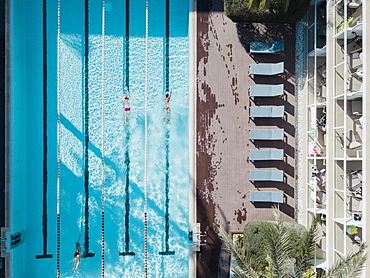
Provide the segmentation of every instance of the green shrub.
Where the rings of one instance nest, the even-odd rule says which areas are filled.
[[[290,23],[294,23],[298,21],[307,13],[309,6],[310,0],[291,0],[287,11],[286,12],[280,3],[281,2],[272,0],[269,9],[261,10],[256,8],[248,9],[247,6],[249,0],[224,0],[224,10],[226,15],[231,19],[236,22],[242,21],[253,22],[271,22]]]

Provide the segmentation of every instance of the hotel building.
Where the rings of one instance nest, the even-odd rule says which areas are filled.
[[[299,127],[304,134],[302,153],[303,176],[298,181],[304,183],[303,221],[305,225],[309,225],[314,215],[319,215],[321,221],[322,237],[316,251],[316,268],[325,270],[339,260],[357,249],[362,242],[369,242],[370,234],[370,208],[366,199],[370,196],[368,192],[367,174],[370,170],[370,165],[366,159],[370,154],[367,142],[370,142],[368,123],[370,119],[366,111],[369,104],[367,93],[370,79],[366,77],[369,69],[369,22],[370,16],[369,1],[353,0],[331,0],[327,1],[313,0],[305,22],[306,47],[304,95],[304,127]],[[370,277],[370,268],[368,263],[362,277]]]

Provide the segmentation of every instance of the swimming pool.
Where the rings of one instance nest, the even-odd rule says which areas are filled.
[[[190,190],[188,122],[189,100],[189,44],[188,40],[189,2],[179,0],[71,1],[31,1],[11,1],[12,41],[11,135],[10,161],[11,169],[11,233],[22,231],[22,244],[12,249],[11,277],[99,277],[189,277],[189,258],[191,254],[188,241],[189,217],[189,194]],[[78,271],[72,271],[76,240],[81,244],[83,255]],[[170,121],[166,120],[168,111],[164,109],[164,95],[172,88],[173,92],[170,103]],[[124,94],[129,95],[130,112],[126,121],[122,101]]]

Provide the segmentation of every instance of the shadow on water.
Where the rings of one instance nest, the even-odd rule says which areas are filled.
[[[78,139],[82,142],[84,137],[82,133],[62,114],[61,115],[61,124],[67,129]],[[105,157],[105,164],[110,166],[112,170],[116,173],[120,172],[116,163],[109,159],[110,158]],[[100,149],[98,148],[90,142],[89,146],[89,150],[93,152],[97,158],[101,158],[102,155]],[[148,206],[149,206],[154,209],[157,213],[161,213],[162,211],[153,200],[149,199],[148,202]],[[143,196],[143,192],[141,188],[135,183],[131,183],[132,190],[138,194]],[[174,224],[174,228],[178,230],[182,235],[186,239],[187,235],[184,231],[183,234],[181,228]]]

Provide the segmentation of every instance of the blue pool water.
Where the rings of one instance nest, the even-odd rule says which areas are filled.
[[[146,46],[146,4],[145,0],[117,1],[105,1],[105,21],[103,22],[101,1],[60,0],[60,37],[58,41],[58,1],[46,1],[46,8],[43,14],[43,1],[18,0],[11,3],[13,25],[12,36],[12,108],[11,187],[11,232],[22,231],[23,243],[12,250],[12,277],[54,277],[60,271],[60,277],[100,277],[104,266],[104,277],[144,277],[144,202],[147,201],[147,277],[188,277],[190,252],[187,234],[189,227],[189,195],[190,191],[188,125],[188,64],[189,56],[188,33],[189,1],[169,0],[169,20],[166,24],[166,0],[149,0],[148,50]],[[77,272],[72,271],[75,243],[78,239],[85,255]],[[165,121],[164,96],[169,87],[174,91],[171,100],[171,122]],[[131,108],[128,122],[126,123],[122,100],[127,85],[129,90]],[[104,186],[104,229],[102,225],[102,186]],[[102,254],[102,238],[104,230],[104,258]],[[88,23],[86,19],[86,3],[88,3]],[[166,25],[170,31],[166,41]],[[105,34],[103,43],[102,30],[103,23]],[[59,210],[60,222],[56,219]],[[58,106],[60,121],[58,125]]]

